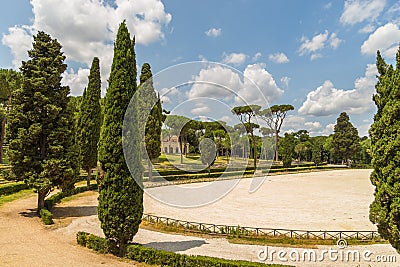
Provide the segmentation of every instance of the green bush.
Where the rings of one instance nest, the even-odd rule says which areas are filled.
[[[124,257],[133,260],[153,265],[181,267],[196,267],[200,266],[209,267],[240,267],[283,266],[281,265],[267,265],[263,263],[244,261],[237,261],[205,256],[192,256],[181,254],[145,247],[139,244],[131,244],[127,245]],[[77,232],[77,244],[90,248],[100,253],[106,253],[110,252],[110,247],[105,238],[101,238],[85,232]]]
[[[50,211],[45,208],[42,208],[40,211],[40,215],[41,219],[45,225],[50,225],[54,223],[53,220],[53,215]]]
[[[11,184],[7,184],[3,186],[0,187],[0,196],[5,195],[7,195],[19,192],[20,191],[28,188],[28,186],[24,183],[13,183]]]
[[[71,196],[77,194],[82,193],[88,190],[86,186],[80,186],[82,187],[77,187],[70,190],[64,191],[62,191],[51,196],[47,199],[45,201],[45,207],[47,210],[51,210],[54,206],[55,204],[60,203],[63,198]],[[95,184],[96,185],[91,185],[91,189],[93,190],[97,189],[97,185]]]

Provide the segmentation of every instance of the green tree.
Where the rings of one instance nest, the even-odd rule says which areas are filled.
[[[9,150],[9,157],[12,167],[12,171],[17,180],[23,180],[38,192],[38,213],[43,206],[45,197],[54,186],[61,186],[65,189],[71,185],[76,177],[76,159],[72,159],[76,154],[73,129],[74,125],[73,112],[69,105],[68,95],[70,90],[68,86],[61,86],[62,73],[66,70],[65,57],[61,51],[61,45],[44,32],[39,32],[34,36],[33,49],[28,52],[30,59],[22,64],[21,71],[24,78],[22,87],[15,90],[9,120],[8,137],[10,141]]]
[[[282,154],[282,158],[283,166],[284,168],[288,168],[292,166],[291,165],[293,159],[295,144],[295,139],[293,135],[291,134],[285,133],[285,136],[282,141],[282,150],[281,148]]]
[[[104,174],[100,181],[98,214],[104,234],[108,239],[113,241],[114,247],[119,250],[121,256],[127,243],[137,233],[143,212],[143,191],[142,186],[143,168],[141,164],[140,149],[136,111],[133,108],[129,121],[131,127],[123,138],[122,134],[124,117],[131,99],[136,91],[136,64],[134,48],[135,40],[131,40],[129,32],[124,21],[119,27],[115,44],[113,61],[109,81],[109,86],[106,95],[104,120],[99,143],[99,161]],[[129,153],[128,159],[124,157],[123,145],[128,147]],[[132,176],[128,165],[128,161],[132,171]]]
[[[200,147],[199,145],[201,155],[200,159],[203,164],[207,166],[208,172],[210,177],[211,166],[214,164],[217,155],[216,146],[214,140],[214,136],[212,132],[208,129],[206,129],[205,133],[201,141],[200,142]]]
[[[21,87],[22,83],[22,77],[21,73],[13,70],[0,69],[0,98],[1,124],[0,147],[0,163],[3,163],[3,159],[4,153],[3,149],[5,138],[5,132],[7,120],[7,114],[10,108],[11,104],[12,96],[13,92]]]
[[[99,60],[96,56],[92,62],[89,78],[89,84],[82,97],[79,110],[78,127],[78,131],[77,133],[79,142],[82,166],[83,169],[88,173],[87,178],[87,188],[90,189],[91,170],[97,166],[98,150],[98,144],[100,136],[101,119],[102,119],[100,103],[101,93],[101,82],[100,73]]]
[[[275,133],[275,140],[276,144],[275,149],[275,161],[279,161],[279,145],[278,147],[279,139],[279,133],[284,120],[286,116],[288,111],[294,110],[294,107],[291,105],[286,104],[282,105],[275,105],[262,111],[258,112],[258,115],[266,122],[270,129],[273,129]]]
[[[259,126],[259,125],[251,122],[251,121],[256,115],[260,111],[261,107],[257,105],[249,105],[245,106],[238,106],[233,108],[232,111],[233,114],[237,115],[237,116],[243,125],[248,135],[251,136],[252,142],[252,151],[254,171],[256,171],[257,161],[257,146],[256,139],[254,134],[254,130],[260,127]]]
[[[181,149],[180,150],[180,163],[183,164],[183,155],[184,149],[183,144],[186,144],[187,140],[187,130],[191,127],[186,126],[191,120],[188,118],[183,116],[175,115],[168,115],[165,120],[165,124],[170,128],[172,134],[174,134],[178,136],[179,144]]]
[[[390,242],[393,247],[399,252],[400,250],[400,192],[399,188],[400,176],[400,158],[399,154],[400,148],[400,136],[399,134],[400,126],[400,46],[396,56],[396,69],[391,65],[386,64],[378,51],[377,58],[378,80],[375,88],[377,93],[372,97],[377,107],[377,112],[374,117],[374,121],[369,131],[371,142],[371,148],[373,171],[370,178],[372,183],[375,187],[375,198],[373,202],[370,206],[370,220],[376,225],[381,236]]]
[[[334,127],[333,141],[334,153],[337,155],[348,164],[350,164],[349,161],[358,151],[360,146],[359,142],[359,138],[357,129],[351,124],[349,117],[346,112],[342,112],[339,116],[336,124]]]

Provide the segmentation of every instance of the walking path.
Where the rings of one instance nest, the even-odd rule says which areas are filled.
[[[6,266],[132,266],[133,262],[126,262],[109,255],[100,255],[77,245],[75,239],[77,231],[85,231],[98,235],[102,235],[96,211],[97,203],[97,192],[86,192],[67,202],[58,205],[54,208],[55,226],[44,226],[38,217],[34,216],[34,209],[36,205],[36,197],[34,196],[12,202],[0,207],[0,266]],[[389,244],[350,247],[341,250],[334,246],[319,246],[312,250],[277,247],[268,247],[268,252],[264,246],[231,244],[225,238],[206,238],[162,233],[141,229],[133,240],[147,246],[186,254],[205,255],[230,259],[237,259],[258,261],[258,255],[261,250],[266,252],[269,256],[266,262],[288,264],[296,266],[397,266],[400,261],[400,256]],[[397,263],[388,263],[368,262],[364,261],[365,253],[370,260],[376,260],[378,256],[395,256]],[[316,261],[307,261],[309,253],[315,253]],[[278,251],[285,251],[280,254],[288,262],[283,262],[278,259]],[[353,253],[360,254],[360,260],[352,261]],[[294,259],[299,255],[299,261],[290,261],[290,256]],[[306,254],[306,260],[302,260],[303,254]],[[350,262],[346,260],[348,254],[350,258]],[[317,260],[325,256],[322,262]],[[204,217],[204,222],[210,222]],[[274,258],[271,262],[271,252]],[[264,252],[259,256],[265,256]]]

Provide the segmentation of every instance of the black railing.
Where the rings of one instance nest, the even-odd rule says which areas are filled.
[[[331,239],[335,240],[342,239],[373,240],[382,239],[377,231],[312,231],[302,230],[280,229],[253,227],[232,226],[206,223],[194,222],[181,220],[165,217],[148,214],[143,214],[143,220],[151,224],[160,224],[169,227],[174,227],[189,232],[201,233],[219,235],[227,236],[232,235],[267,237],[271,237],[276,238],[281,237],[285,237],[297,239]]]

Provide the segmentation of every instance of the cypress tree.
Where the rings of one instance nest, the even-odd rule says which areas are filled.
[[[114,49],[114,56],[109,79],[109,85],[105,100],[105,111],[99,146],[99,161],[104,175],[100,181],[100,185],[98,209],[98,214],[104,234],[109,240],[113,240],[114,248],[119,248],[119,254],[122,255],[126,244],[137,233],[143,212],[143,191],[142,186],[143,168],[140,160],[139,139],[132,133],[137,135],[138,128],[135,113],[130,121],[133,127],[128,136],[122,136],[124,117],[131,99],[136,91],[136,66],[134,48],[135,40],[131,40],[125,21],[119,27]],[[129,158],[124,158],[123,144],[130,146],[130,152]],[[127,162],[134,164],[131,176]]]
[[[381,236],[390,242],[395,249],[400,253],[400,192],[399,188],[400,180],[400,158],[399,154],[400,148],[400,77],[400,46],[396,56],[396,69],[391,65],[386,64],[378,52],[377,58],[378,80],[376,87],[376,94],[372,97],[378,109],[374,117],[374,121],[369,131],[371,139],[371,147],[373,171],[370,178],[372,183],[375,187],[375,198],[370,207],[370,220],[377,225],[378,230]]]
[[[290,168],[292,163],[294,153],[295,143],[295,139],[293,135],[291,134],[285,133],[285,135],[282,141],[282,157],[283,167],[286,168]]]
[[[349,159],[355,155],[358,151],[360,147],[359,141],[358,130],[354,127],[350,121],[349,117],[346,112],[342,112],[337,119],[337,123],[334,127],[333,142],[334,152],[337,156],[343,160],[345,160],[346,164],[349,164]]]
[[[70,90],[68,86],[61,86],[62,73],[66,70],[65,57],[61,51],[62,47],[57,40],[53,39],[47,34],[43,32],[39,32],[34,38],[33,49],[28,52],[30,59],[22,64],[21,71],[24,78],[22,87],[15,91],[10,114],[8,134],[9,142],[9,159],[12,166],[12,171],[16,179],[25,181],[30,186],[35,188],[38,194],[38,212],[44,205],[44,198],[54,186],[62,186],[64,190],[72,186],[77,173],[76,168],[76,161],[71,160],[76,154],[76,149],[73,130],[74,124],[72,111],[69,107],[69,96]]]
[[[138,94],[137,100],[140,107],[138,110],[138,119],[140,127],[139,132],[141,132],[142,141],[144,137],[144,142],[142,142],[142,156],[147,159],[148,163],[149,179],[151,182],[152,178],[152,160],[158,158],[161,153],[161,139],[162,117],[162,110],[160,98],[156,94],[153,85],[152,74],[150,65],[148,63],[144,63],[141,68],[140,83],[137,94]]]
[[[82,163],[82,168],[88,173],[87,178],[87,187],[90,189],[91,170],[97,166],[98,143],[100,135],[101,119],[102,118],[100,105],[101,91],[101,82],[100,73],[99,60],[96,56],[93,60],[90,71],[89,80],[89,84],[82,97],[79,113],[78,126],[78,137]]]

